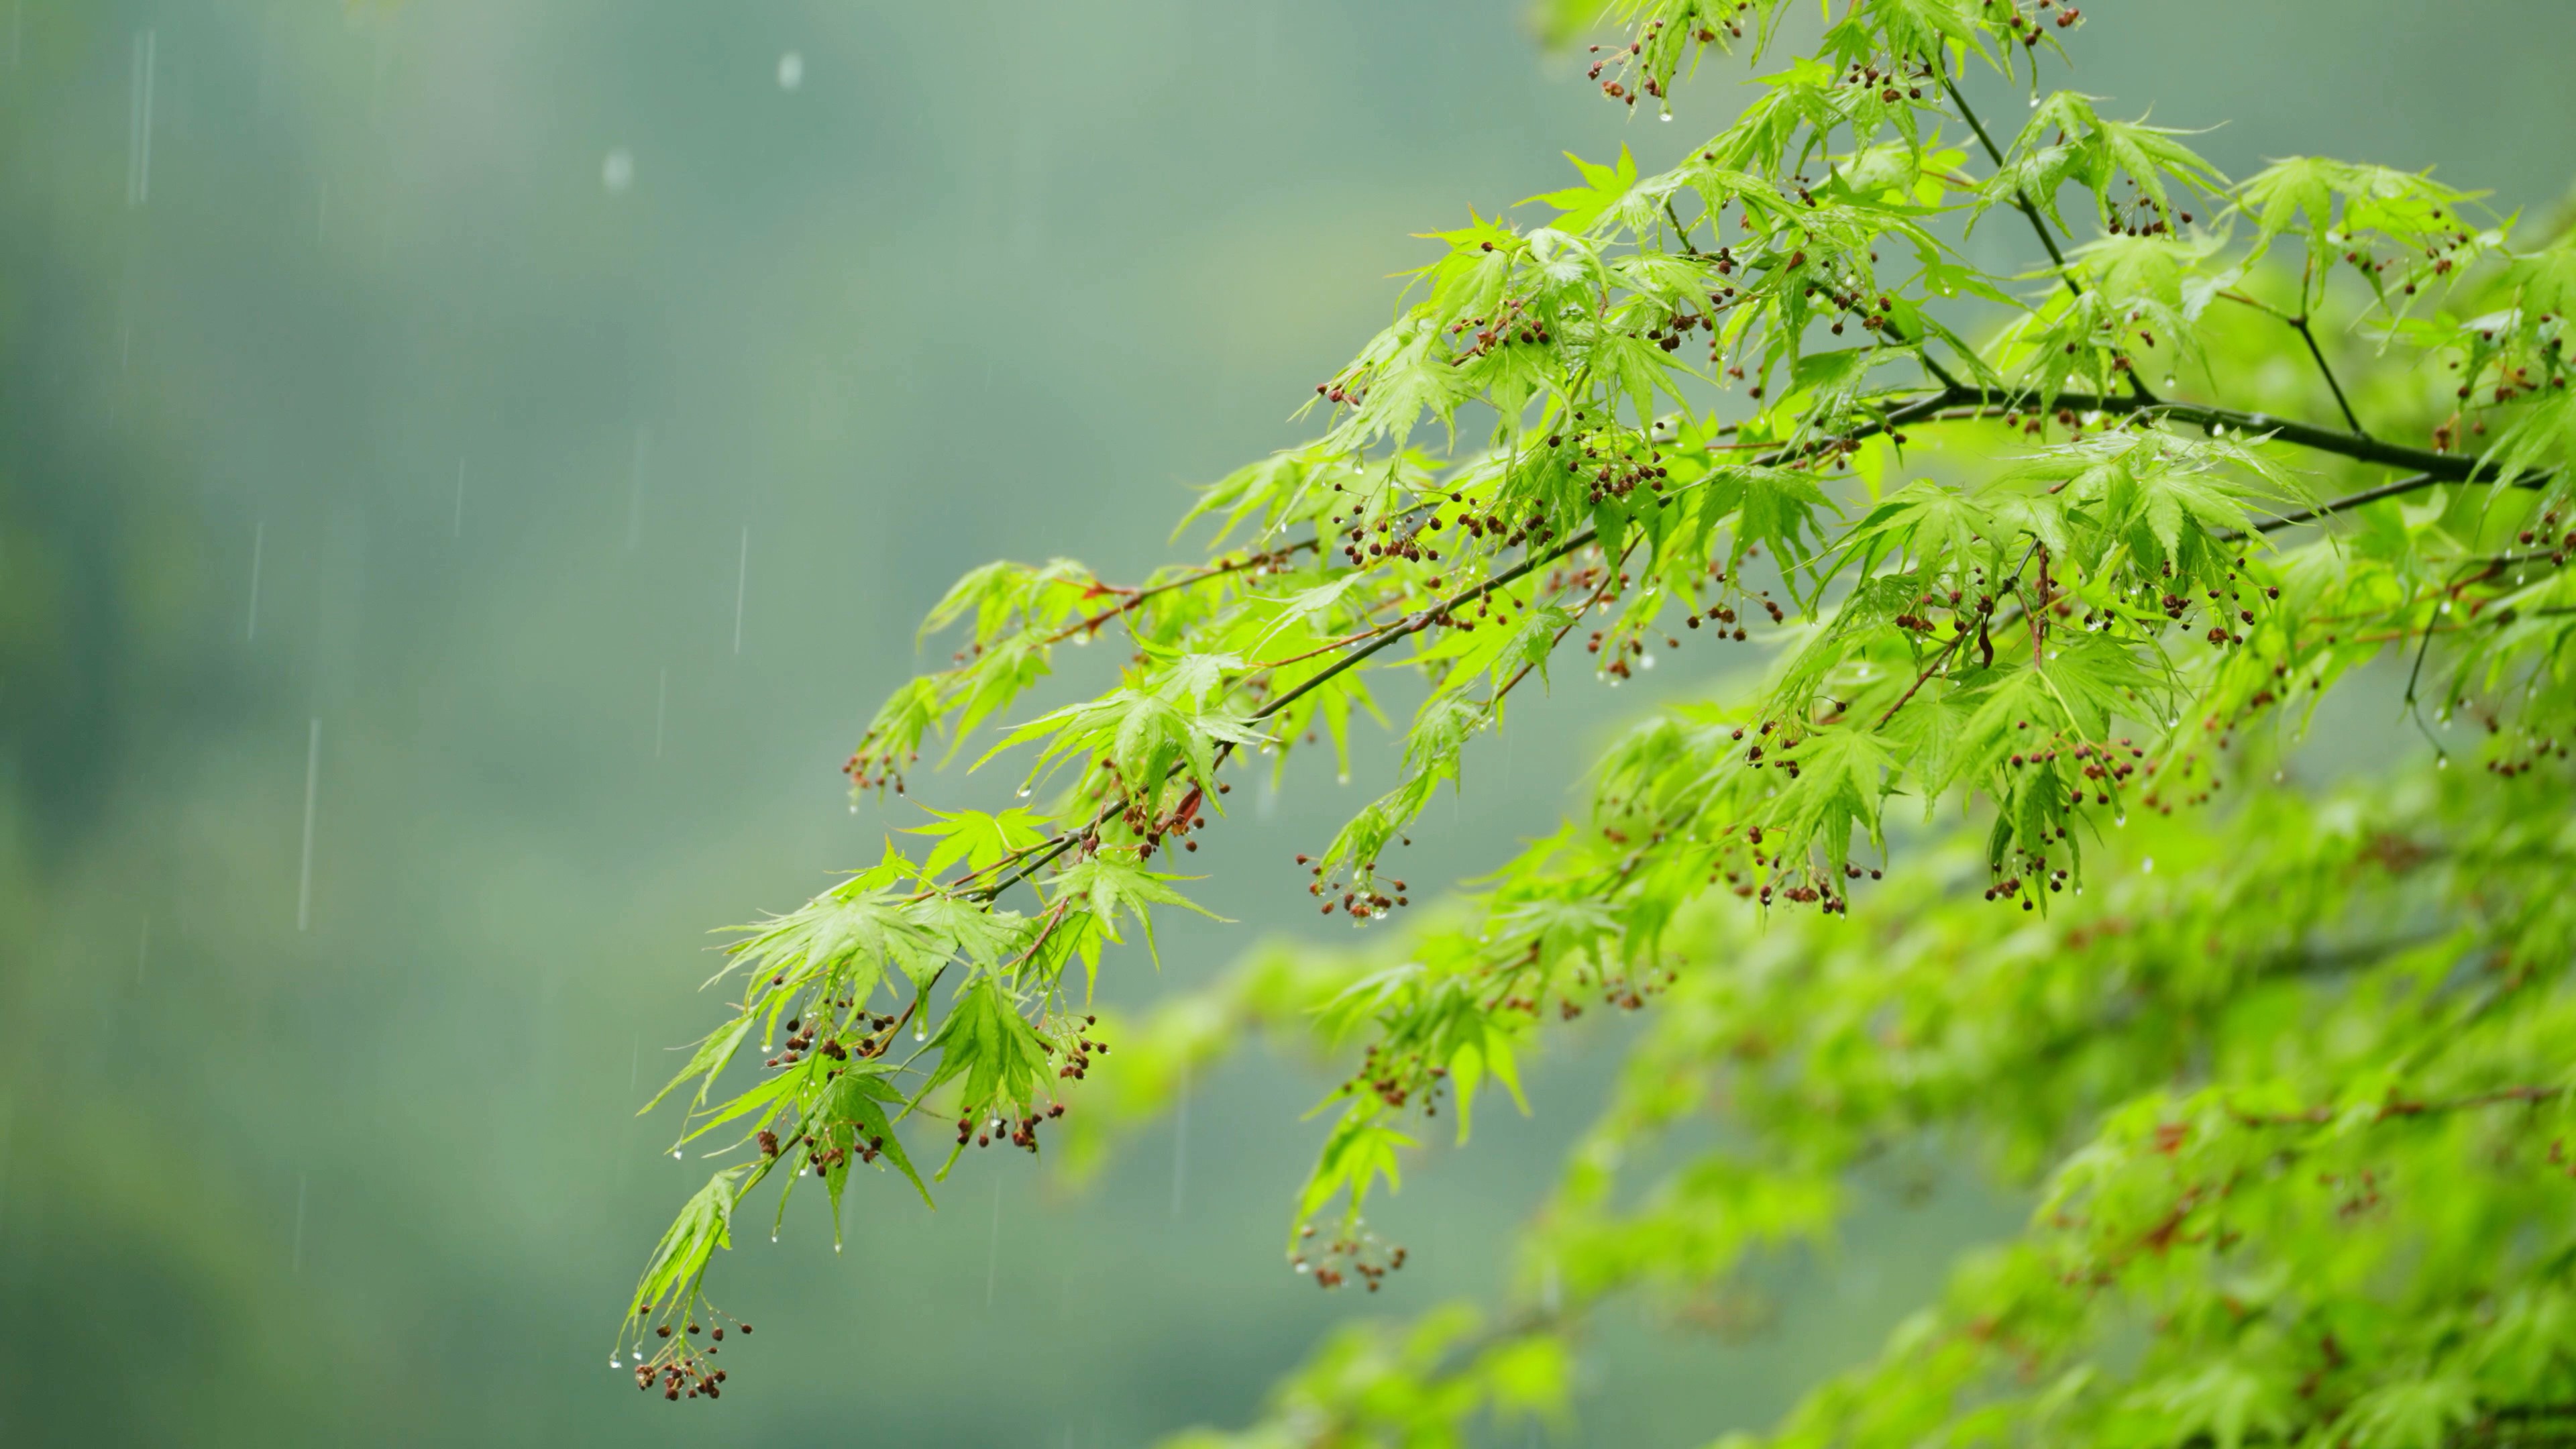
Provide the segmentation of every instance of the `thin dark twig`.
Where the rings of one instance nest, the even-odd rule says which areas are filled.
[[[2418,473],[2315,506],[2256,524],[2254,532],[2267,532],[2315,521],[2374,502],[2415,492],[2441,483],[2461,480],[2441,478],[2428,473]],[[2506,486],[2529,489],[2542,486],[2547,480],[2548,474],[2526,473],[2508,481]]]
[[[1689,238],[1688,229],[1677,215],[1671,199],[1667,197],[1663,204],[1664,214],[1675,229],[1676,236],[1685,254],[1696,258],[1701,255]]]
[[[2035,207],[2024,193],[2016,188],[2012,203],[2026,218],[2057,269],[2061,280],[2071,293],[2081,297],[2083,289],[2067,269],[2066,259]],[[1945,90],[1971,128],[1992,162],[2000,171],[2005,165],[2005,158],[1951,77],[1944,75],[1942,82]]]
[[[1421,631],[1437,619],[1599,540],[1596,526],[1588,526],[1543,552],[1527,552],[1521,561],[1464,590],[1438,606],[1420,612],[1356,648],[1272,700],[1248,717],[1252,723],[1273,717],[1293,703],[1395,643]],[[1754,466],[1781,466],[1851,441],[1879,434],[1974,399],[1945,389],[1862,425],[1843,436],[1785,448],[1752,461]],[[1020,861],[1016,870],[994,883],[966,893],[972,897],[988,901],[1034,875],[1117,812],[1108,805],[1081,829],[1067,829]],[[1215,754],[1219,764],[1233,753],[1230,742]]]
[[[2358,418],[2339,381],[2312,332],[2308,317],[2287,319],[2303,338],[2313,359],[2329,387],[2347,423],[2355,434],[2367,437],[2368,433]]]
[[[2049,256],[2061,280],[2071,294],[2080,298],[2085,292],[2072,273],[2066,258],[2028,194],[2016,186],[2012,203],[2024,215]],[[1958,109],[1999,171],[2006,165],[2004,156],[1953,79],[1945,74],[1942,79],[1944,89]],[[2151,403],[2157,398],[2132,368],[2125,373],[2127,383],[2139,400]]]

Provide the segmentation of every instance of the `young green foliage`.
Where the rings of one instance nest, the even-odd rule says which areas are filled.
[[[904,793],[921,748],[989,734],[1030,802],[997,813],[931,810],[902,850],[736,942],[740,1002],[664,1093],[688,1089],[678,1137],[732,1156],[654,1252],[627,1321],[642,1388],[713,1397],[722,1378],[687,1334],[737,1204],[777,1169],[824,1178],[837,1214],[855,1166],[890,1167],[929,1197],[900,1136],[911,1118],[955,1120],[943,1179],[972,1147],[1066,1141],[1087,1165],[1250,1029],[1307,1041],[1342,1069],[1325,1146],[1288,1222],[1297,1270],[1377,1289],[1406,1256],[1362,1220],[1444,1108],[1465,1141],[1475,1102],[1592,1005],[1647,1011],[1618,1094],[1566,1166],[1498,1309],[1337,1337],[1243,1442],[1457,1443],[1481,1417],[1562,1413],[1585,1314],[1619,1293],[1723,1318],[1756,1254],[1830,1239],[1869,1160],[1956,1146],[2042,1203],[2024,1237],[1970,1263],[1876,1363],[1817,1388],[1774,1436],[1785,1446],[2011,1438],[2184,1445],[2301,1439],[2413,1449],[2563,1430],[2576,1387],[2566,1156],[2570,837],[2575,426],[2563,341],[2576,241],[2523,228],[2423,175],[2301,157],[2232,183],[2168,129],[2039,84],[2078,12],[2009,0],[1857,0],[1828,8],[1815,54],[1782,58],[1724,132],[1666,155],[1575,163],[1576,183],[1441,234],[1392,323],[1316,390],[1317,438],[1221,479],[1182,521],[1209,534],[1204,557],[1117,585],[1068,560],[975,570],[925,626],[964,634],[947,667],[896,690],[845,765],[855,791]],[[1288,772],[1385,711],[1370,676],[1400,670],[1414,700],[1392,785],[1298,863],[1319,913],[1365,927],[1414,902],[1386,861],[1526,681],[1565,682],[1574,636],[1607,682],[1713,646],[1721,684],[1653,711],[1607,748],[1577,816],[1380,951],[1272,954],[1135,1024],[1102,1023],[1090,999],[1109,946],[1187,897],[1176,870],[1247,767]],[[1584,63],[1615,104],[1656,104],[1707,55],[1770,49],[1793,8],[1776,0],[1631,0]],[[2376,664],[2438,745],[2436,765],[2324,796],[2289,783],[2284,754],[2326,699]],[[1127,657],[1079,703],[1022,719],[1019,700],[1073,647],[1107,636]],[[1713,1110],[1738,1129],[1634,1192],[1622,1172]],[[1958,250],[1970,225],[2028,229],[2029,270],[1987,275]],[[1969,102],[1995,80],[2034,91],[2027,124],[2000,140]]]

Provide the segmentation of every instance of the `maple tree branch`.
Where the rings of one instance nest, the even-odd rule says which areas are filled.
[[[2448,1099],[2403,1099],[2394,1097],[2374,1109],[2373,1122],[2475,1110],[2493,1106],[2515,1104],[2535,1105],[2568,1095],[2569,1087],[2524,1085],[2495,1089]],[[2229,1113],[2235,1122],[2248,1127],[2313,1126],[2331,1123],[2339,1113],[2333,1107],[2321,1106],[2300,1112],[2280,1113]]]
[[[2361,423],[2334,371],[2322,351],[2311,329],[2310,320],[2304,317],[2289,319],[2289,324],[2299,332],[2352,432],[2359,436],[2368,436],[2368,432]]]
[[[2016,187],[2012,203],[2026,218],[2057,269],[2064,285],[2075,295],[2082,296],[2082,288],[2067,270],[2067,260],[2032,203],[2020,189]],[[1969,125],[1992,162],[2000,171],[2006,164],[2002,151],[1993,140],[1953,79],[1945,74],[1942,79],[1944,89]]]
[[[2034,204],[2025,192],[2016,186],[2012,203],[2024,215],[2049,256],[2061,280],[2073,296],[2082,297],[2083,289],[2071,273],[2067,260]],[[1942,79],[1944,89],[1967,122],[1999,172],[2006,166],[2004,156],[1953,79],[1945,74]],[[2157,397],[2132,368],[2125,376],[2137,399],[2151,404]]]

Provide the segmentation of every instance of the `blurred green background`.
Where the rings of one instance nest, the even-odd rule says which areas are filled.
[[[1188,1117],[1133,1144],[1089,1194],[1055,1192],[1024,1159],[970,1161],[935,1216],[884,1181],[857,1195],[845,1254],[806,1210],[777,1247],[748,1219],[717,1290],[759,1329],[721,1406],[649,1403],[605,1363],[617,1307],[652,1238],[704,1168],[673,1163],[635,1106],[721,1008],[699,995],[714,926],[792,904],[918,815],[901,802],[851,813],[834,770],[879,694],[915,664],[911,624],[952,576],[986,557],[1072,554],[1116,575],[1151,567],[1188,486],[1301,435],[1287,414],[1384,316],[1420,233],[1561,182],[1560,148],[1662,164],[1737,103],[1740,66],[1704,72],[1671,127],[1625,116],[1525,38],[1514,3],[774,0],[433,0],[345,9],[330,0],[0,0],[0,1442],[110,1444],[856,1442],[1105,1446],[1252,1415],[1265,1388],[1338,1314],[1405,1311],[1481,1287],[1596,1093],[1609,1040],[1576,1038],[1538,1077],[1538,1111],[1433,1157],[1383,1217],[1416,1261],[1379,1300],[1319,1294],[1280,1265],[1289,1194],[1314,1143],[1311,1076],[1256,1055],[1199,1087]],[[2084,89],[2185,126],[2231,171],[2306,150],[2423,166],[2517,206],[2551,203],[2569,178],[2576,31],[2563,0],[2099,0],[2076,42]],[[1749,1340],[1612,1317],[1586,1356],[1581,1443],[1679,1446],[1770,1418],[1802,1379],[1865,1354],[1959,1244],[2008,1225],[2009,1206],[1958,1190],[1913,1208],[1893,1175],[1837,1260],[1778,1270],[1779,1319]],[[1367,756],[1349,786],[1302,774],[1210,838],[1204,899],[1241,925],[1172,924],[1161,970],[1124,958],[1106,989],[1131,1003],[1204,980],[1264,929],[1309,930],[1286,859],[1373,785]],[[1521,711],[1407,864],[1433,880],[1483,867],[1549,819],[1589,743],[1659,692],[1707,685],[1680,667],[1616,696],[1578,679]]]

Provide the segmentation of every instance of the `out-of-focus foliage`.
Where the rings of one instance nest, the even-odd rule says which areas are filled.
[[[1318,437],[1215,483],[1183,522],[1205,553],[1128,584],[1064,559],[969,573],[925,626],[961,635],[950,665],[896,691],[847,762],[855,791],[905,791],[925,749],[1008,762],[1026,805],[948,812],[806,907],[746,929],[727,969],[741,1000],[664,1093],[685,1105],[680,1143],[731,1144],[650,1260],[621,1339],[639,1387],[674,1398],[722,1393],[709,1275],[758,1187],[819,1184],[840,1211],[863,1167],[931,1193],[970,1151],[1054,1143],[1069,1104],[1095,1147],[1252,1027],[1311,1038],[1348,1068],[1289,1242],[1296,1271],[1375,1289],[1406,1257],[1362,1220],[1426,1135],[1521,1094],[1520,1066],[1556,1023],[1605,1006],[1650,1011],[1617,1097],[1566,1168],[1501,1307],[1335,1338],[1237,1443],[1448,1443],[1485,1417],[1562,1411],[1569,1345],[1593,1304],[1636,1292],[1723,1317],[1729,1286],[1761,1251],[1830,1239],[1857,1165],[1930,1142],[2043,1191],[2026,1235],[1970,1262],[1873,1365],[1817,1387],[1776,1436],[1797,1445],[2037,1440],[2170,1445],[2309,1438],[2387,1449],[2554,1436],[2570,1412],[2567,914],[2571,445],[2564,337],[2576,248],[2418,173],[2301,157],[2231,181],[2175,131],[2038,88],[2022,125],[1989,128],[1962,88],[1981,71],[2036,88],[2078,12],[1995,0],[1853,0],[1805,54],[1768,54],[1761,95],[1724,132],[1656,160],[1577,161],[1577,183],[1445,233],[1393,323],[1317,389]],[[1123,1031],[1090,1004],[1099,974],[1147,959],[1157,912],[1193,909],[1182,864],[1240,779],[1411,701],[1397,783],[1299,862],[1320,913],[1370,925],[1413,903],[1389,856],[1523,684],[1580,663],[1619,680],[1686,646],[1753,644],[1778,645],[1761,683],[1670,707],[1634,727],[1596,765],[1588,809],[1381,954],[1257,958],[1236,980]],[[2329,694],[2385,659],[2426,725],[2473,727],[2431,767],[2318,799],[2287,786],[2281,754]],[[1767,51],[1792,8],[1775,0],[1648,0],[1587,63],[1610,102],[1651,110],[1703,59]],[[1109,639],[1127,655],[1115,681],[1063,709],[1021,708],[1067,647]],[[1964,227],[2029,228],[2029,273],[1980,270],[1954,244]],[[1711,1115],[1732,1129],[1650,1183],[1627,1170]]]

